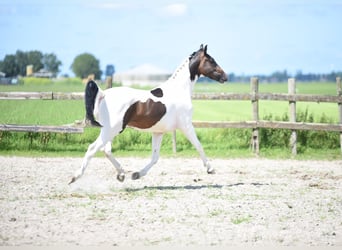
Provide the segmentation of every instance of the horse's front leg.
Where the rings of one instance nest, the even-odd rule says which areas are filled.
[[[181,129],[182,131],[187,138],[192,144],[196,149],[200,155],[201,158],[203,162],[204,167],[208,168],[207,169],[207,173],[210,174],[214,174],[215,172],[214,168],[210,165],[209,161],[206,156],[202,146],[197,136],[194,128],[191,122]]]
[[[145,166],[142,170],[138,172],[134,172],[132,175],[132,179],[135,180],[140,178],[146,175],[147,173],[154,164],[156,164],[159,158],[160,149],[163,136],[163,133],[153,133],[152,136],[152,155],[150,163]]]
[[[82,166],[77,170],[69,183],[70,184],[74,182],[82,176],[89,163],[89,162],[96,152],[101,149],[104,145],[104,143],[101,137],[102,136],[99,136],[94,143],[90,144],[86,153],[83,159]]]

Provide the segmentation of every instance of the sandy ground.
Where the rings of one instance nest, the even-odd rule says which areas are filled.
[[[0,157],[0,245],[52,245],[159,246],[175,245],[182,246],[262,246],[266,245],[305,246],[313,246],[342,245],[342,161],[308,161],[253,159],[214,159],[211,164],[216,167],[217,174],[208,176],[199,159],[169,158],[160,160],[143,179],[133,181],[129,177],[132,171],[138,170],[149,160],[138,158],[117,158],[128,172],[124,183],[116,181],[116,173],[106,158],[96,158],[92,160],[84,176],[71,186],[67,184],[74,172],[81,164],[82,158],[40,158]]]

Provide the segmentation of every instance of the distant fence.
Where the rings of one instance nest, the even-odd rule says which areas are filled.
[[[84,93],[74,92],[76,93],[52,92],[0,92],[0,100],[33,100],[37,99],[48,100],[79,100],[84,98]],[[0,124],[0,131],[26,132],[35,132],[39,133],[43,132],[60,133],[83,133],[85,128],[78,126],[65,126],[67,125],[59,126],[37,125],[28,125],[6,124]]]
[[[84,93],[82,92],[72,92],[68,93],[60,92],[53,92],[49,91],[51,92],[0,92],[0,100],[33,100],[37,99],[48,100],[77,100],[84,99]]]
[[[56,100],[61,100],[65,99],[72,100],[83,99],[85,94],[81,93],[66,93],[58,92],[60,93],[48,92],[0,92],[0,100],[27,100],[31,99]],[[66,126],[59,126],[37,125],[28,125],[6,124],[0,124],[0,131],[26,132],[41,132],[64,133],[84,133],[84,127]]]
[[[259,128],[284,129],[292,130],[291,137],[289,142],[293,155],[297,155],[297,130],[334,131],[340,133],[340,146],[342,154],[342,88],[341,77],[336,77],[337,91],[337,95],[322,95],[300,94],[296,94],[296,83],[294,78],[288,79],[288,93],[259,93],[259,83],[258,78],[251,78],[251,93],[231,93],[213,94],[193,93],[193,99],[206,100],[240,100],[251,101],[252,120],[239,122],[226,121],[222,122],[193,121],[194,126],[198,128],[247,128],[252,129],[252,136],[251,141],[253,152],[259,154]],[[319,102],[336,103],[339,114],[339,124],[313,123],[296,122],[296,104],[298,101],[303,102]],[[259,100],[285,101],[289,101],[289,122],[269,121],[264,121],[259,119]],[[48,92],[0,92],[0,99],[34,99],[57,100],[79,100],[84,98],[84,93],[74,92],[76,93]],[[52,126],[42,126],[2,125],[0,123],[0,130],[11,131],[51,132],[72,133],[83,133],[83,127]],[[173,151],[176,152],[176,134],[174,131],[173,136]]]

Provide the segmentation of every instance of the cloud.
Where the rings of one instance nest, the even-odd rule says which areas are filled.
[[[187,10],[187,6],[186,4],[178,3],[174,3],[176,4],[171,4],[164,7],[163,10],[164,13],[169,16],[182,16],[186,14]]]

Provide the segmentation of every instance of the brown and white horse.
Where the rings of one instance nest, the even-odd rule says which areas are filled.
[[[150,162],[141,170],[132,174],[132,179],[136,180],[147,174],[150,168],[158,161],[161,143],[164,133],[178,129],[183,132],[199,153],[208,174],[214,173],[214,169],[210,166],[209,162],[199,141],[192,123],[192,102],[191,98],[194,86],[200,74],[222,83],[227,81],[227,75],[215,61],[207,52],[207,46],[201,45],[199,50],[195,52],[184,60],[169,79],[151,91],[135,89],[126,87],[116,87],[102,91],[93,80],[88,82],[85,91],[86,116],[93,126],[101,126],[101,131],[96,141],[89,146],[83,160],[81,168],[77,170],[69,183],[72,183],[82,176],[90,160],[98,150],[104,150],[105,155],[112,163],[118,172],[117,179],[124,182],[125,176],[124,170],[112,154],[111,149],[111,145],[113,138],[123,131],[127,126],[144,131],[152,132],[152,157]]]

